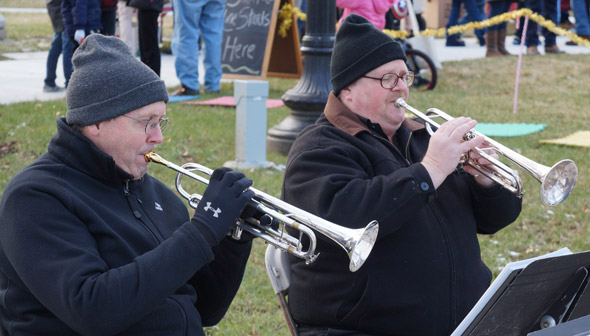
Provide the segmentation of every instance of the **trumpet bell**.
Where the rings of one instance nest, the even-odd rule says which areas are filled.
[[[540,193],[541,199],[544,204],[550,206],[554,206],[561,203],[568,197],[575,186],[578,174],[577,167],[573,161],[568,159],[566,159],[558,162],[551,167],[546,176],[542,182]]]
[[[353,247],[350,249],[349,258],[350,258],[349,269],[351,272],[355,272],[360,269],[363,264],[367,259],[372,249],[377,238],[378,232],[378,223],[375,219],[366,226],[357,239],[350,239],[350,243]],[[349,245],[346,242],[345,245]]]
[[[508,148],[475,130],[471,130],[464,136],[468,138],[478,137],[482,136],[485,140],[496,153],[503,156],[523,169],[541,183],[540,196],[542,203],[549,206],[554,206],[564,201],[569,195],[575,186],[578,174],[577,168],[575,164],[572,160],[566,159],[558,162],[550,168],[527,158]],[[494,165],[488,170],[480,170],[481,166],[476,163],[470,162],[465,163],[472,166],[483,174],[517,195],[518,197],[522,197],[521,180],[516,171],[511,172],[510,167],[495,159],[487,156],[481,149],[475,147],[474,149]],[[396,101],[397,106],[402,106],[411,112],[426,123],[427,130],[432,134],[430,126],[441,127],[429,117],[430,113],[447,121],[455,119],[439,109],[432,108],[428,109],[429,115],[425,114],[409,105],[405,102],[403,98],[398,98]]]

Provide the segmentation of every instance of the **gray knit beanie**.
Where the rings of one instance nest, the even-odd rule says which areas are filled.
[[[74,70],[68,85],[66,94],[67,108],[66,121],[70,124],[77,124],[85,126],[114,118],[147,105],[161,101],[168,102],[168,94],[164,83],[153,70],[131,55],[128,46],[118,38],[91,33],[77,49],[72,57],[72,61]]]
[[[340,91],[370,71],[388,62],[399,59],[406,61],[406,55],[400,44],[386,34],[379,30],[365,18],[356,14],[350,14],[344,19],[337,32],[335,39],[333,51],[331,59],[331,81],[334,94],[338,96]]]

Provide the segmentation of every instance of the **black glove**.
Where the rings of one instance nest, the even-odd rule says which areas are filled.
[[[254,197],[254,192],[248,189],[253,183],[251,179],[245,177],[243,173],[226,168],[218,168],[212,173],[208,187],[207,187],[191,221],[195,225],[211,246],[217,245],[227,234],[232,227],[235,226],[238,218],[241,214],[249,200]]]
[[[278,230],[279,226],[279,220],[270,216],[270,215],[256,209],[250,210],[252,211],[248,213],[249,217],[245,217],[243,216],[247,213],[248,209],[253,209],[249,206],[247,206],[243,213],[241,218],[250,218],[250,217],[258,221],[259,221],[259,226],[262,227],[269,227],[275,230]]]
[[[267,228],[269,227],[278,230],[280,222],[269,215],[263,212],[258,210],[250,205],[247,205],[240,216],[240,218],[246,222],[246,223],[258,228],[262,231],[264,231],[263,228]],[[258,237],[243,228],[237,241],[244,242],[248,242]],[[259,223],[256,225],[253,223]]]

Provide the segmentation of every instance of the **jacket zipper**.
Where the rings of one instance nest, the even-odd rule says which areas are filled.
[[[456,295],[454,295],[456,289],[455,284],[456,282],[453,251],[451,247],[451,239],[445,227],[437,206],[432,203],[428,203],[431,210],[436,218],[441,231],[447,242],[447,252],[449,260],[450,270],[451,296],[451,312],[450,316],[451,320],[451,325],[456,325]],[[412,164],[409,158],[409,147],[413,132],[410,133],[405,149],[405,156],[401,153],[397,147],[392,145],[389,141],[379,136],[372,134],[376,138],[391,148],[391,147],[405,160],[408,166]]]
[[[438,207],[432,203],[429,204],[436,218],[443,235],[447,242],[446,246],[449,260],[450,273],[451,293],[450,315],[451,321],[451,325],[456,325],[456,299],[457,295],[455,295],[456,287],[456,282],[454,256],[453,252],[451,238],[446,229],[443,222],[442,217],[439,213]],[[452,330],[448,331],[451,332]]]
[[[139,211],[135,209],[130,198],[131,194],[129,190],[129,180],[127,180],[123,189],[124,194],[130,208],[135,218],[138,220],[153,239],[156,244],[160,244],[162,240],[158,239],[158,235],[151,230],[148,226],[142,219],[143,217]],[[189,335],[189,326],[187,313],[182,304],[178,300],[173,297],[168,297],[178,305],[185,323],[185,335]],[[133,195],[136,199],[139,204],[143,203],[137,195]]]
[[[377,139],[381,142],[385,144],[388,148],[392,149],[406,162],[408,166],[412,164],[411,163],[407,157],[403,155],[401,151],[388,140],[379,135],[373,134],[371,131],[371,135]]]
[[[410,134],[408,138],[405,150],[405,156],[407,161],[410,162],[409,155],[409,147],[411,139],[413,135],[413,132],[410,132]]]
[[[134,207],[130,198],[131,195],[129,189],[129,180],[125,180],[125,185],[123,189],[124,195],[126,199],[130,209],[134,217],[141,223],[144,228],[152,238],[153,239],[155,243],[160,243],[160,241],[155,233],[143,222],[141,213],[137,210]],[[142,202],[139,200],[138,198],[138,202]]]

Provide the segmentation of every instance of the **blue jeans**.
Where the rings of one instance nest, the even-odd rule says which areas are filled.
[[[101,34],[109,36],[113,36],[115,35],[116,25],[116,7],[113,8],[108,10],[103,10],[101,14],[101,22],[103,27],[101,31]]]
[[[557,25],[558,23],[558,0],[525,0],[525,4],[524,7],[530,9],[534,12],[541,14],[546,19],[551,21]],[[537,31],[538,25],[535,21],[529,20],[525,43],[527,47],[532,46],[537,46],[539,41],[539,36]],[[542,34],[545,39],[544,43],[546,48],[551,47],[556,45],[556,35],[545,28],[542,28]]]
[[[485,16],[482,11],[479,10],[477,4],[475,0],[453,0],[451,9],[447,23],[446,27],[447,29],[458,24],[459,20],[461,5],[462,4],[472,21],[481,21],[485,20]],[[476,33],[479,34],[484,33],[480,30],[476,30]],[[456,36],[459,37],[458,33]]]
[[[60,54],[62,55],[63,70],[65,79],[65,86],[67,87],[73,68],[71,60],[73,52],[73,44],[65,31],[54,34],[46,62],[46,77],[44,80],[45,84],[49,86],[55,86],[57,64]]]
[[[489,18],[508,12],[512,3],[508,1],[491,1],[489,2],[490,6],[490,9]],[[505,30],[506,30],[507,26],[507,22],[500,23],[501,24],[488,27],[488,31]]]
[[[466,11],[464,15],[457,24],[462,25],[469,23],[469,22],[478,21],[475,17],[473,17],[467,12]],[[483,16],[485,19],[485,5],[486,1],[484,0],[476,0],[476,6],[478,10]],[[475,31],[476,35],[482,34],[486,31],[483,29],[479,32]]]
[[[575,21],[575,26],[576,34],[581,35],[590,36],[590,30],[589,11],[585,4],[585,0],[571,0],[570,3],[574,15]]]
[[[221,65],[221,57],[225,4],[225,0],[173,0],[174,23],[173,36],[171,46],[172,51],[176,58],[175,67],[177,75],[182,85],[193,90],[199,90],[200,86],[198,69],[199,45],[199,36],[202,40],[204,45],[205,91],[219,91],[222,72]]]
[[[303,21],[299,19],[297,19],[298,29],[300,40],[302,37],[303,29],[305,25],[305,21]],[[302,13],[306,13],[307,8],[306,4],[306,0],[301,0],[300,9]]]

